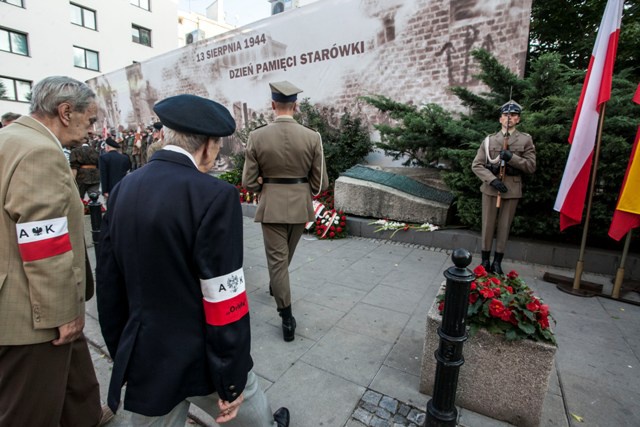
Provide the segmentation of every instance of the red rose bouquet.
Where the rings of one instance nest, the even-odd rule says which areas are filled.
[[[512,271],[504,277],[489,274],[481,265],[474,270],[475,279],[471,284],[469,296],[469,305],[467,313],[467,323],[469,327],[469,335],[473,336],[479,328],[486,328],[490,333],[504,334],[507,340],[529,339],[556,344],[555,336],[550,327],[550,321],[555,322],[549,311],[549,307],[538,297],[534,295],[532,291],[519,276],[516,271]],[[444,292],[437,296],[439,304],[438,308],[441,314],[444,308]]]
[[[239,192],[240,202],[243,203],[253,203],[253,204],[257,203],[258,199],[258,194],[250,191],[240,185],[236,185],[236,189],[237,188]]]

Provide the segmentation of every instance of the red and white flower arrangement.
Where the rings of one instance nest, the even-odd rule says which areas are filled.
[[[504,334],[507,340],[529,339],[556,344],[555,336],[550,327],[550,321],[555,322],[549,311],[549,307],[538,297],[532,291],[519,276],[516,271],[512,271],[505,276],[498,276],[488,273],[481,265],[474,270],[475,279],[471,284],[467,317],[467,323],[469,327],[469,335],[473,336],[479,328],[486,328],[490,333]],[[437,298],[440,314],[444,309],[444,293],[440,293]]]

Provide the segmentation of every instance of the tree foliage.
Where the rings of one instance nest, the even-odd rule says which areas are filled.
[[[311,104],[308,99],[304,99],[299,105],[299,111],[296,115],[297,120],[320,133],[322,140],[326,167],[330,182],[334,182],[339,177],[340,173],[363,161],[366,156],[373,150],[373,145],[367,128],[363,123],[361,118],[353,116],[349,112],[344,112],[336,124],[334,112]]]
[[[531,62],[529,74],[524,78],[519,78],[487,52],[479,50],[472,53],[482,69],[478,77],[489,87],[488,93],[475,94],[462,87],[450,88],[468,109],[468,113],[455,116],[443,112],[435,116],[431,112],[439,109],[432,105],[421,108],[402,105],[380,97],[367,97],[367,101],[384,111],[388,111],[398,124],[377,127],[388,150],[417,157],[417,153],[429,152],[429,156],[419,158],[421,164],[427,163],[423,159],[444,158],[449,160],[450,169],[444,176],[445,181],[456,196],[457,217],[462,224],[479,231],[481,223],[481,204],[480,181],[472,172],[470,166],[484,136],[499,130],[499,106],[508,100],[510,91],[524,109],[518,129],[533,136],[537,154],[537,171],[533,176],[524,176],[524,195],[520,202],[512,228],[512,234],[526,237],[578,242],[582,231],[581,227],[570,227],[567,232],[559,234],[559,216],[553,209],[569,150],[568,138],[584,78],[585,70],[576,70],[566,65],[559,53],[544,53]],[[591,216],[590,239],[600,245],[606,244],[606,237],[640,117],[640,108],[631,102],[637,84],[632,70],[618,72],[614,79],[611,100],[607,103],[596,189]],[[411,132],[424,131],[421,139],[418,134],[407,139],[403,134],[408,128]]]
[[[6,88],[4,86],[3,82],[0,81],[0,99],[4,99],[6,96]]]
[[[562,63],[580,70],[587,69],[595,41],[595,36],[603,16],[607,0],[534,0],[532,4],[532,13],[530,31],[530,64],[546,53],[560,53]],[[625,0],[616,64],[616,69],[630,69],[636,79],[640,77],[640,4],[635,0]]]

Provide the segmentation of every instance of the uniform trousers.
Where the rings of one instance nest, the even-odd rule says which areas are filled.
[[[289,274],[288,268],[295,251],[297,245],[303,233],[305,224],[288,224],[262,223],[263,238],[268,266],[270,280],[270,284],[278,309],[282,309],[291,306],[291,298]]]
[[[100,184],[99,182],[97,183],[92,183],[88,184],[82,183],[78,183],[78,187],[81,199],[84,199],[85,192],[88,196],[89,193],[94,193],[99,194],[100,192]]]
[[[482,193],[482,251],[491,251],[495,231],[497,224],[496,243],[496,248],[495,252],[500,253],[504,252],[509,235],[510,229],[515,213],[519,198],[508,198],[510,199],[501,198],[501,205],[499,209],[496,207],[497,197]]]
[[[85,337],[81,337],[71,343],[56,347],[50,342],[28,345],[0,346],[0,427],[93,427],[99,424],[102,413],[99,386]]]
[[[256,375],[250,370],[244,392],[244,400],[240,407],[236,418],[225,423],[224,427],[277,427],[264,392],[259,386]],[[130,425],[137,427],[184,427],[187,420],[190,403],[192,403],[214,418],[218,417],[218,397],[217,392],[206,396],[190,397],[177,405],[167,415],[156,417],[150,417],[132,412]]]

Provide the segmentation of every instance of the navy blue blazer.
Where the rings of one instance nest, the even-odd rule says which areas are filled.
[[[102,193],[110,193],[115,186],[127,173],[131,168],[129,157],[116,151],[110,151],[100,156],[99,160],[100,180]]]
[[[250,353],[250,322],[242,267],[243,257],[242,213],[237,191],[232,185],[200,172],[185,155],[160,149],[147,165],[126,176],[111,193],[102,226],[96,272],[98,312],[102,332],[114,364],[107,403],[115,413],[120,400],[121,388],[126,382],[125,409],[148,416],[164,415],[187,397],[212,394],[215,390],[223,400],[234,401],[243,390],[253,362]]]

